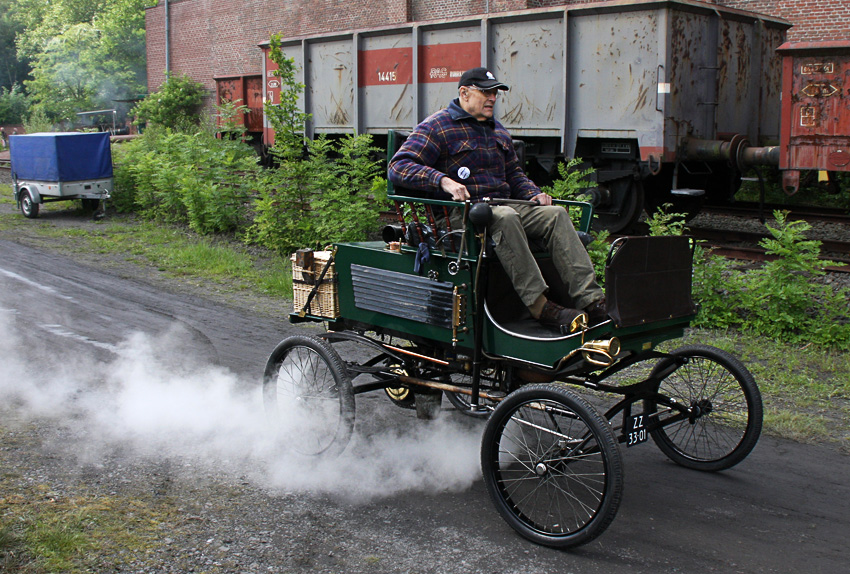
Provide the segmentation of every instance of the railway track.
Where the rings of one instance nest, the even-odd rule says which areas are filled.
[[[850,214],[847,209],[800,207],[789,208],[788,206],[773,204],[766,204],[761,207],[758,203],[746,202],[742,202],[732,205],[717,206],[713,205],[702,206],[701,213],[713,213],[721,215],[729,215],[754,218],[763,221],[770,218],[774,210],[783,210],[789,212],[789,219],[802,220],[812,223],[819,222],[837,223],[850,225]]]
[[[770,237],[769,234],[726,229],[717,229],[698,227],[689,227],[688,234],[706,243],[714,253],[732,259],[748,261],[767,261],[777,258],[766,253],[764,249],[758,246],[761,240]],[[850,273],[850,242],[846,241],[823,239],[818,239],[821,243],[823,261],[843,262],[844,266],[824,265],[824,270],[840,273]]]

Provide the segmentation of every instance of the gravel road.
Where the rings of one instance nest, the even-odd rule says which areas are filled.
[[[301,573],[617,573],[846,571],[846,538],[850,513],[850,458],[831,448],[763,438],[750,458],[723,474],[695,473],[672,464],[650,444],[623,450],[626,470],[625,498],[615,522],[597,541],[570,553],[538,547],[517,536],[498,516],[485,491],[477,462],[481,425],[446,408],[439,422],[425,423],[374,393],[358,397],[357,430],[354,442],[340,459],[321,463],[294,458],[271,441],[263,427],[258,384],[266,356],[281,338],[297,330],[284,320],[289,303],[256,296],[245,296],[163,276],[154,266],[131,265],[122,260],[68,252],[59,239],[41,239],[21,229],[0,233],[0,484],[0,519],[18,507],[82,509],[106,523],[117,516],[127,537],[98,540],[88,551],[89,571],[139,573]],[[90,225],[77,214],[61,211],[30,223],[76,226]]]

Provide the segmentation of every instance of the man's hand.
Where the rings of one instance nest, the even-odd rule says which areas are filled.
[[[553,204],[553,199],[550,195],[541,192],[540,194],[534,196],[531,200],[535,201],[541,205],[548,206]]]
[[[470,195],[466,187],[466,186],[455,181],[446,176],[443,176],[440,181],[440,186],[442,190],[450,194],[453,200],[462,202],[470,199]]]

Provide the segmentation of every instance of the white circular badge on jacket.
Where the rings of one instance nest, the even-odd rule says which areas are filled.
[[[458,169],[458,177],[461,179],[467,179],[470,175],[470,171],[468,167],[462,167]]]

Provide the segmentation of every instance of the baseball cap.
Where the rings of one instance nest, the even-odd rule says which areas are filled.
[[[459,80],[458,87],[467,86],[475,86],[484,89],[488,89],[497,88],[501,90],[509,90],[508,86],[498,81],[493,74],[486,68],[482,67],[478,67],[465,71]]]

